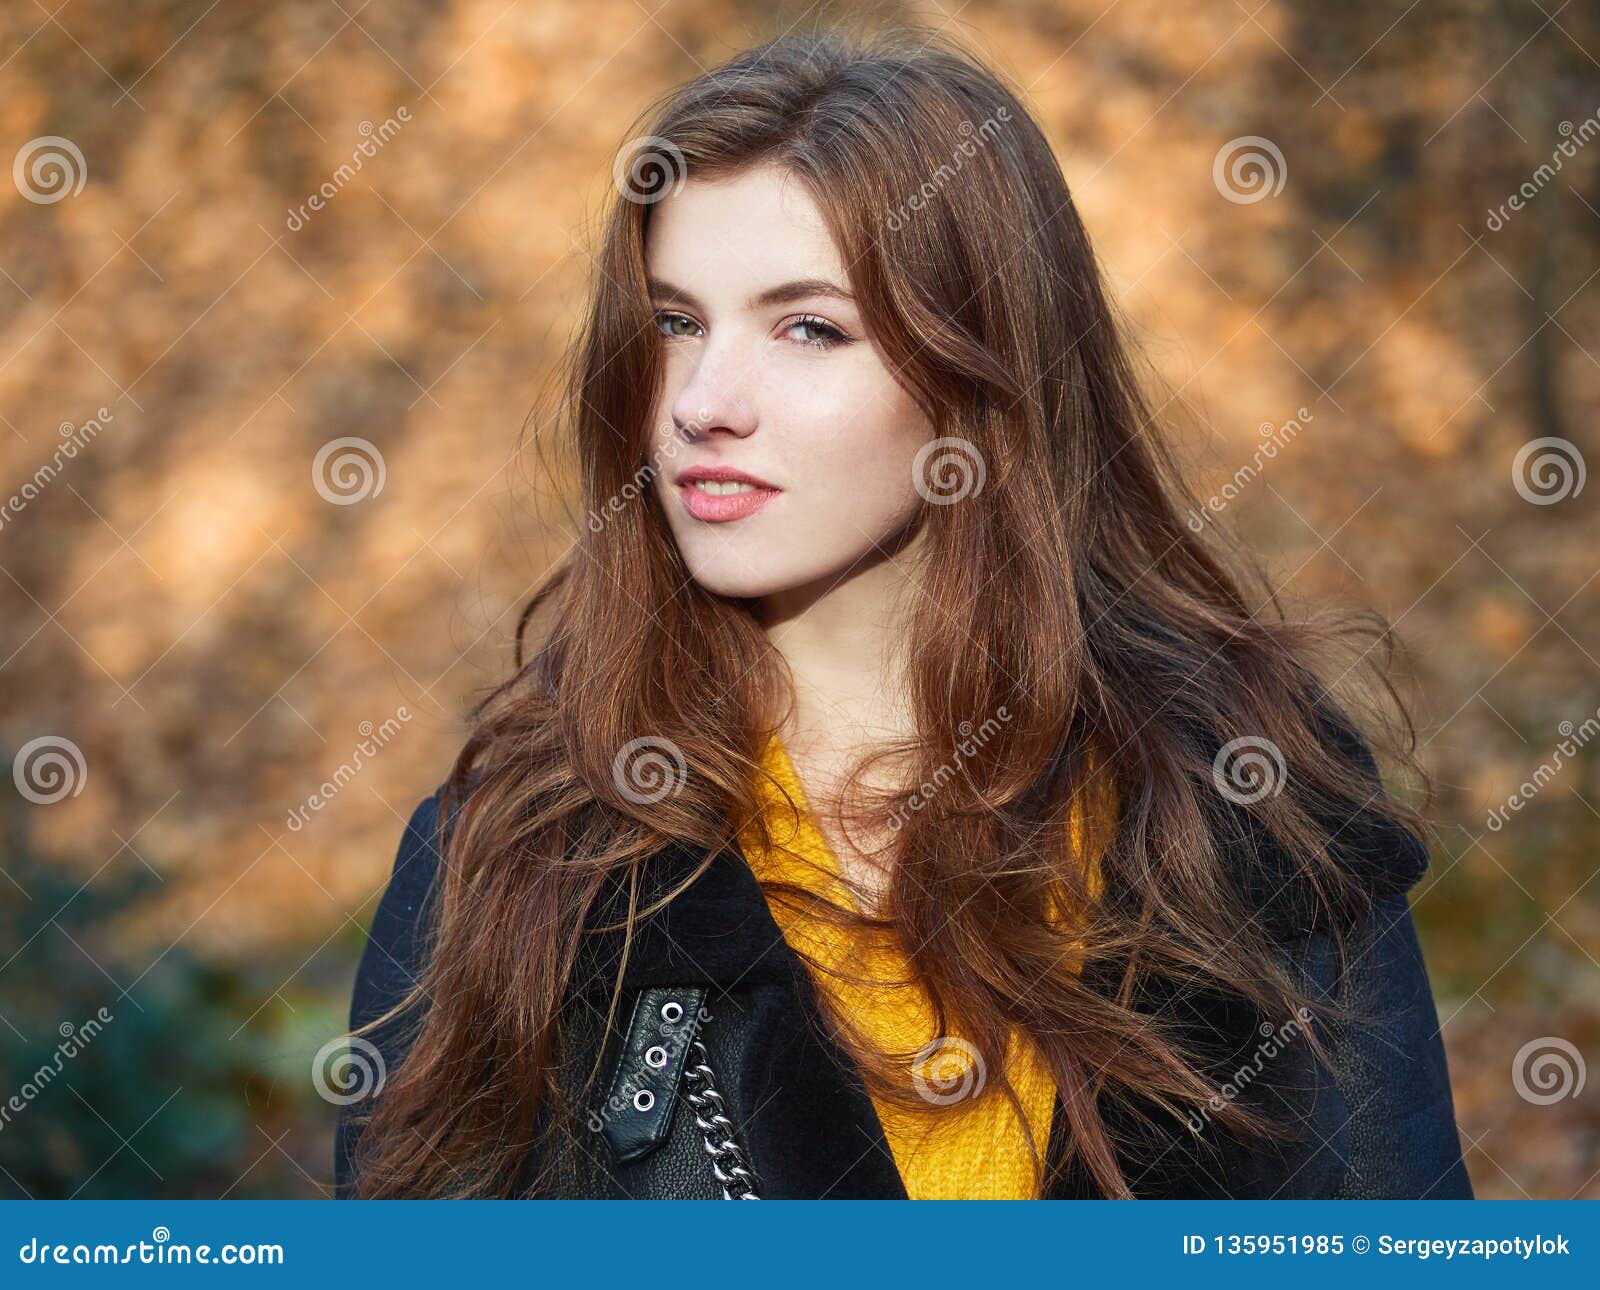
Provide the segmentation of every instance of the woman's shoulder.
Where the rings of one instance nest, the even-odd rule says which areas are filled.
[[[390,872],[373,917],[357,973],[350,1018],[353,1029],[381,1015],[402,998],[419,977],[428,931],[427,911],[435,895],[440,867],[439,823],[446,787],[441,784],[412,808],[400,838]]]
[[[406,902],[418,899],[431,887],[439,862],[438,825],[446,786],[441,784],[413,806],[401,835],[390,876],[390,884]]]
[[[1390,813],[1387,794],[1371,744],[1345,710],[1324,693],[1311,705],[1310,716],[1320,744],[1318,755],[1337,759],[1353,770],[1361,787],[1357,798],[1333,802],[1309,793],[1301,803],[1325,839],[1329,861],[1348,879],[1367,907],[1403,896],[1421,880],[1429,865],[1429,846],[1421,836]],[[1293,857],[1268,828],[1250,799],[1220,792],[1215,799],[1214,833],[1230,876],[1243,887],[1246,900],[1266,930],[1293,942],[1328,922],[1329,910],[1305,861]],[[1273,748],[1278,764],[1268,773],[1278,777],[1270,792],[1294,787],[1298,769]],[[1227,753],[1225,745],[1217,750],[1219,764]]]
[[[1429,865],[1428,845],[1422,837],[1382,809],[1389,799],[1372,748],[1345,711],[1330,699],[1324,698],[1314,711],[1325,749],[1354,767],[1365,786],[1366,799],[1321,820],[1328,830],[1330,854],[1378,901],[1405,894],[1422,878]]]

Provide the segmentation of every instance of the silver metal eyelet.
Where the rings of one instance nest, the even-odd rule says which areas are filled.
[[[633,1105],[638,1112],[647,1112],[655,1105],[655,1095],[650,1089],[640,1089],[634,1094]]]
[[[644,1060],[648,1066],[659,1069],[667,1065],[669,1059],[667,1050],[663,1046],[657,1045],[648,1049],[644,1055]]]
[[[663,1020],[670,1024],[675,1023],[681,1019],[684,1014],[682,1004],[675,1000],[670,1000],[663,1004],[660,1010],[660,1014]]]

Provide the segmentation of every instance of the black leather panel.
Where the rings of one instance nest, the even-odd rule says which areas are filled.
[[[599,1112],[601,1132],[618,1163],[632,1162],[659,1148],[668,1134],[692,1043],[700,1027],[705,988],[656,986],[639,992],[624,1044],[616,1057],[607,1093]]]
[[[619,1160],[606,1134],[617,1113],[607,1113],[613,1087],[626,1082],[628,1071],[624,1058],[632,1040],[642,1021],[645,1025],[667,999],[708,998],[706,988],[649,987],[637,994],[632,1008],[620,1014],[629,1018],[626,1035],[614,1027],[607,1037],[601,1030],[602,1014],[589,998],[571,1009],[570,1055],[566,1065],[568,1086],[576,1088],[595,1050],[605,1044],[607,1077],[582,1108],[584,1126],[578,1136],[555,1144],[555,1175],[538,1194],[545,1198],[592,1199],[719,1199],[723,1197],[692,1108],[680,1083],[657,1141],[638,1152],[623,1148],[629,1159]],[[723,1094],[741,1146],[748,1148],[739,1118],[740,1099],[736,1080],[730,1077],[742,1047],[754,1037],[749,1028],[740,1026],[714,993],[709,1002],[696,1004],[697,1033],[709,1056],[716,1088]],[[670,1064],[681,1080],[686,1054],[675,1054]],[[632,1114],[631,1102],[624,1098],[622,1116]]]

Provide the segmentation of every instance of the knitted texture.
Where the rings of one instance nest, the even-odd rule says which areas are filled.
[[[958,1036],[940,1035],[928,993],[918,983],[892,932],[843,927],[767,890],[768,907],[788,943],[808,965],[815,985],[878,1052],[917,1055],[907,1068],[908,1079],[923,1093],[923,1102],[915,1112],[872,1098],[891,1151],[910,1199],[1032,1199],[1038,1195],[1035,1168],[1016,1107],[978,1065],[974,1048]],[[790,882],[841,909],[857,909],[830,845],[815,823],[797,775],[780,741],[772,738],[761,759],[770,778],[757,782],[773,846],[764,852],[752,826],[740,833],[740,849],[766,891],[769,882]],[[1033,1043],[1020,1031],[1013,1033],[1005,1071],[1022,1105],[1041,1156],[1047,1148],[1056,1098],[1054,1084]],[[798,819],[779,789],[786,791],[798,811]],[[1071,818],[1075,834],[1080,826],[1076,810]]]

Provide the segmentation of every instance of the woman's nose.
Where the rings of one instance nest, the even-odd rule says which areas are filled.
[[[689,380],[678,393],[672,405],[672,416],[680,434],[691,442],[718,434],[745,437],[756,429],[757,417],[752,385],[754,374],[747,359],[732,353],[713,351],[709,346],[702,355]]]

